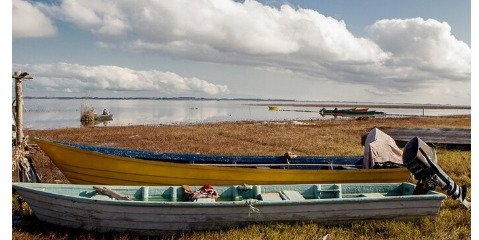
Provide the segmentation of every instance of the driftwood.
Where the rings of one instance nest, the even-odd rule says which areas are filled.
[[[128,200],[132,201],[133,199],[132,197],[121,194],[110,189],[106,187],[102,187],[94,186],[93,187],[97,192],[98,194],[105,195],[112,198],[119,200]]]

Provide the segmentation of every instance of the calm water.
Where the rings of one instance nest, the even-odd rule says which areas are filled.
[[[105,123],[109,126],[128,125],[176,124],[250,120],[263,121],[270,121],[324,119],[329,119],[333,116],[322,117],[319,113],[319,107],[281,107],[282,111],[269,111],[267,106],[254,106],[260,102],[254,101],[214,100],[128,100],[56,99],[24,99],[24,129],[48,129],[72,127],[81,127],[80,118],[82,107],[92,107],[100,114],[105,107],[113,114],[113,120]],[[409,109],[375,109],[374,110],[386,112],[388,116],[407,115],[426,115],[430,116],[464,114],[470,114],[470,110],[435,110]],[[281,102],[274,101],[274,105],[280,105]],[[261,104],[269,104],[262,100]],[[97,126],[103,126],[102,122]]]

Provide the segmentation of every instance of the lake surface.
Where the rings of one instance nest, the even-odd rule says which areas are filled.
[[[272,105],[291,104],[291,101],[282,102],[278,101],[271,102],[263,101],[229,100],[169,100],[161,99],[157,100],[135,99],[24,99],[24,106],[23,121],[25,129],[52,129],[74,127],[82,127],[80,120],[82,108],[89,107],[94,108],[99,115],[105,107],[113,114],[113,120],[108,122],[98,124],[97,126],[107,125],[112,126],[139,125],[176,124],[201,123],[232,121],[281,121],[330,119],[334,116],[320,116],[318,107],[303,107],[287,106],[281,107],[281,111],[270,111],[267,106],[270,102]],[[407,115],[420,115],[433,116],[448,115],[471,114],[470,109],[430,109],[372,108],[369,110],[375,110],[387,113],[386,117],[395,117]],[[318,105],[328,106],[328,102],[317,102]],[[295,101],[295,104],[303,102]],[[336,119],[344,119],[342,116]],[[256,105],[260,102],[262,106]]]

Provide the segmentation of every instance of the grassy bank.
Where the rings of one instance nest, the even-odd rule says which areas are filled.
[[[348,120],[329,120],[294,122],[250,122],[185,125],[135,126],[78,128],[50,130],[31,130],[24,132],[31,137],[43,137],[89,144],[168,152],[189,152],[215,154],[257,155],[281,155],[291,148],[293,152],[299,155],[360,155],[364,152],[360,142],[360,136],[374,127],[383,128],[416,128],[420,127],[441,128],[471,128],[470,116],[459,116],[455,117],[427,117]],[[170,233],[152,238],[177,239],[320,239],[328,233],[332,239],[471,239],[471,214],[456,201],[449,198],[444,202],[437,217],[408,220],[368,221],[354,221],[338,225],[330,225],[307,223],[256,224],[241,228],[207,232],[186,232]],[[14,214],[22,214],[24,218],[21,223],[13,226],[13,239],[142,239],[147,237],[132,233],[96,233],[62,228],[41,223],[30,213],[27,205],[20,206],[13,197]],[[470,189],[471,183],[471,152],[445,149],[438,149],[438,160],[440,165],[450,177],[459,184],[466,184]],[[68,182],[61,173],[37,147],[30,149],[38,174],[44,182]]]

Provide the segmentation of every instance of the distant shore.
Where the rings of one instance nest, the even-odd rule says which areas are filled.
[[[269,104],[259,103],[257,104],[250,104],[256,106],[277,106],[300,107],[315,107],[320,108],[327,107],[325,108],[338,107],[346,107],[369,108],[389,108],[412,109],[461,109],[470,110],[472,106],[456,105],[450,105],[428,104],[397,104],[363,103],[323,103],[325,104],[317,103],[306,104],[304,103],[271,103]]]
[[[248,104],[254,106],[280,106],[303,107],[350,107],[373,108],[394,108],[417,109],[471,109],[471,105],[459,105],[437,104],[425,104],[403,103],[385,103],[363,102],[333,101],[306,101],[287,99],[272,99],[250,98],[212,98],[190,97],[65,97],[60,96],[56,97],[44,96],[24,96],[25,99],[82,99],[105,100],[183,100],[206,101],[256,101],[261,103],[253,104]],[[304,102],[311,102],[310,104]]]

